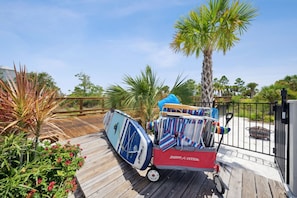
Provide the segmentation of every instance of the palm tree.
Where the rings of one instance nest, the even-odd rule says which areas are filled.
[[[149,66],[146,66],[145,72],[141,72],[141,76],[134,78],[128,75],[125,76],[124,81],[127,85],[129,85],[127,92],[128,94],[126,98],[126,105],[131,106],[139,108],[139,115],[141,115],[141,120],[145,122],[149,121],[154,118],[152,117],[155,115],[154,111],[154,107],[156,107],[158,101],[161,97],[161,88],[163,87],[163,83],[160,83],[159,80],[156,75]]]
[[[260,94],[262,98],[263,98],[268,101],[268,102],[273,103],[281,98],[280,92],[281,93],[280,89],[279,89],[274,85],[269,85],[271,86],[266,86],[262,87]]]
[[[108,87],[106,91],[106,95],[108,96],[107,106],[114,109],[121,109],[125,106],[123,101],[127,96],[127,91],[119,85],[113,85],[109,87]]]
[[[177,31],[174,36],[173,42],[170,45],[175,52],[182,52],[187,56],[194,54],[198,58],[202,52],[203,55],[202,74],[201,78],[202,92],[202,103],[211,106],[213,99],[213,83],[212,60],[213,51],[223,51],[224,54],[240,40],[238,36],[243,34],[250,22],[256,15],[256,9],[247,3],[241,3],[237,0],[231,2],[228,0],[209,0],[208,5],[209,6],[203,5],[195,11],[190,11],[189,16],[187,17],[183,17],[178,21],[176,22],[175,27]]]
[[[141,75],[134,78],[126,74],[123,80],[127,86],[126,90],[118,85],[110,86],[107,90],[107,94],[111,103],[113,108],[118,108],[129,107],[133,109],[138,109],[138,115],[140,116],[142,124],[148,121],[153,120],[155,115],[157,115],[157,112],[155,112],[155,107],[157,107],[157,103],[163,96],[164,87],[150,67],[151,66],[146,66],[145,72],[141,72]],[[115,105],[120,103],[120,107]]]
[[[123,80],[126,85],[126,90],[118,85],[113,85],[107,88],[107,94],[109,101],[113,108],[130,108],[138,110],[137,116],[139,116],[143,124],[156,119],[159,114],[159,110],[157,106],[158,101],[166,97],[170,93],[178,93],[183,94],[188,92],[184,90],[189,87],[185,85],[188,83],[184,82],[185,78],[181,78],[181,75],[178,76],[172,89],[170,90],[168,86],[164,86],[163,82],[160,81],[156,74],[152,71],[151,67],[147,65],[145,71],[142,71],[140,76],[132,77],[126,74]]]
[[[196,92],[195,81],[192,79],[190,79],[186,80],[186,77],[185,77],[181,79],[181,75],[178,75],[172,89],[171,89],[170,93],[175,94],[178,98],[183,104],[191,104],[193,101],[193,97],[197,91]]]
[[[246,92],[249,97],[250,95],[250,98],[253,98],[255,94],[256,94],[258,90],[255,88],[259,85],[257,83],[253,82],[249,83],[248,83],[246,87],[247,87],[247,88]]]

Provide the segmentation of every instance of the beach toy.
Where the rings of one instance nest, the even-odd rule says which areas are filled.
[[[231,129],[228,127],[216,126],[216,133],[219,134],[225,134],[229,133]]]
[[[159,109],[162,110],[163,107],[165,103],[169,103],[180,104],[180,102],[177,97],[173,94],[169,94],[167,97],[159,101],[158,104]]]
[[[219,119],[219,115],[218,110],[217,108],[212,108],[211,111],[211,117],[217,119],[218,120]]]

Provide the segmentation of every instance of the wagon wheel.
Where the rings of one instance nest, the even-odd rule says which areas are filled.
[[[149,181],[153,182],[157,182],[159,180],[160,176],[160,175],[159,171],[155,168],[152,168],[148,170],[146,176],[147,177]]]
[[[224,194],[225,192],[225,187],[223,182],[219,175],[215,174],[217,175],[214,175],[214,181],[216,189],[220,194]]]

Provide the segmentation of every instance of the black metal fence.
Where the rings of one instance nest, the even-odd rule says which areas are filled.
[[[274,141],[275,138],[274,133],[275,129],[274,122],[274,114],[273,109],[274,103],[254,103],[220,102],[216,102],[211,105],[218,108],[220,125],[223,126],[226,124],[225,117],[226,113],[234,113],[234,118],[229,122],[228,126],[231,128],[231,132],[227,135],[225,135],[222,144],[265,154],[269,155],[273,155]],[[54,113],[61,115],[74,115],[72,116],[84,115],[92,113],[104,113],[110,109],[106,105],[106,98],[64,98],[65,100],[62,107]],[[215,137],[215,141],[219,141],[220,137],[219,135]],[[202,105],[196,102],[195,102],[196,107]],[[89,107],[90,103],[93,106]]]
[[[274,140],[275,136],[274,135],[275,128],[274,123],[274,116],[273,107],[276,103],[243,103],[229,102],[227,103],[216,103],[216,107],[218,108],[219,112],[219,121],[221,126],[225,126],[226,122],[225,117],[226,113],[233,113],[234,115],[233,119],[229,122],[228,127],[231,127],[231,132],[227,135],[225,135],[222,144],[238,148],[256,152],[269,155],[274,155],[273,151],[274,145],[275,147]],[[219,141],[220,135],[216,135],[215,141]]]

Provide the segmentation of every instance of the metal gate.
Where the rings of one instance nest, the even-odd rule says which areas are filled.
[[[274,115],[273,107],[275,106],[275,103],[248,103],[236,102],[220,103],[218,102],[216,106],[219,112],[219,121],[222,126],[225,126],[226,122],[225,120],[226,116],[226,113],[233,113],[234,117],[228,125],[231,129],[231,133],[225,136],[221,144],[233,147],[263,154],[267,155],[274,156],[273,147],[274,149],[274,134],[275,124],[273,119]],[[218,142],[220,141],[220,135],[215,135],[215,141]]]
[[[275,104],[274,108],[275,114],[275,146],[274,150],[275,158],[275,163],[277,164],[283,179],[286,183],[289,177],[289,157],[288,153],[289,149],[288,140],[288,120],[289,110],[286,98],[287,98],[287,93],[285,89],[284,88],[281,92],[282,98],[282,102],[279,106],[279,104]]]

